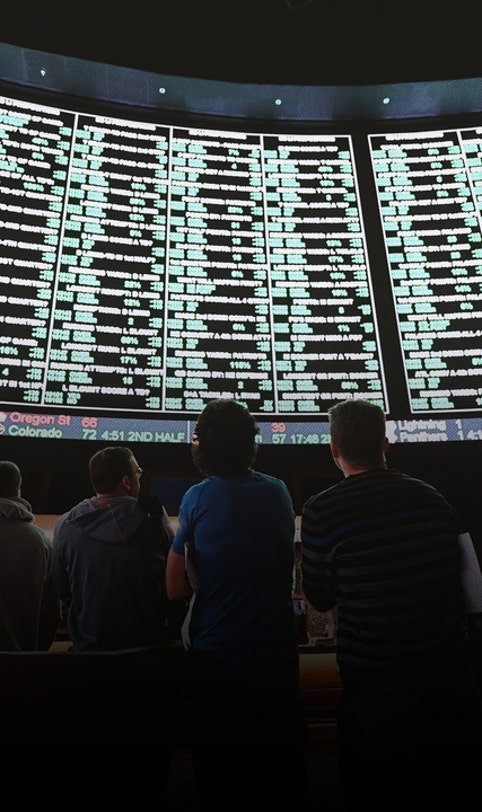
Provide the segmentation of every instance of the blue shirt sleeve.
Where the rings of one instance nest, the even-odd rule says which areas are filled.
[[[182,498],[178,516],[178,526],[171,547],[174,552],[184,556],[186,544],[193,541],[194,535],[194,527],[191,518],[197,498],[195,486],[187,491]]]

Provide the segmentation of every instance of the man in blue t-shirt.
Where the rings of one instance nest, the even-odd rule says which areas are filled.
[[[290,494],[283,481],[252,469],[257,449],[257,425],[245,406],[233,400],[223,398],[209,402],[198,419],[192,445],[194,463],[205,478],[186,492],[179,510],[179,527],[169,553],[166,576],[168,597],[173,600],[190,600],[190,612],[184,628],[194,719],[193,756],[200,809],[231,796],[234,788],[239,801],[260,798],[275,805],[276,800],[297,803],[303,798],[305,725],[301,699],[297,632],[292,600],[294,556],[294,510]]]

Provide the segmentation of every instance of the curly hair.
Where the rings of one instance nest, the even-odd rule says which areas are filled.
[[[192,454],[194,462],[199,471],[205,475],[216,474],[237,474],[246,472],[250,469],[256,457],[258,445],[257,441],[258,427],[255,420],[246,407],[237,401],[226,398],[211,400],[204,408],[197,421],[193,437]]]

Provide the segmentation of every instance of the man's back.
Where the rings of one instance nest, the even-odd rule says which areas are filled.
[[[457,651],[465,644],[464,597],[460,576],[460,552],[457,539],[459,529],[457,517],[445,499],[430,485],[392,469],[376,468],[346,478],[328,490],[312,497],[304,506],[301,534],[303,545],[303,588],[307,598],[316,609],[325,610],[338,606],[337,651],[341,674],[362,677],[360,670],[394,666],[397,670],[413,664],[419,669],[421,664]]]
[[[48,536],[35,524],[30,505],[24,498],[13,497],[0,497],[0,651],[32,651],[48,649],[53,641],[60,619],[60,604],[54,588],[51,572],[51,545]]]
[[[384,412],[377,404],[351,398],[328,409],[333,460],[345,478],[331,488],[309,499],[303,507],[301,532],[303,589],[308,600],[317,610],[337,609],[338,625],[336,636],[338,662],[343,691],[337,707],[338,764],[347,808],[352,812],[376,812],[437,809],[445,807],[471,809],[475,796],[482,738],[480,699],[470,652],[463,590],[459,519],[445,497],[429,484],[387,467],[385,456],[389,448]]]
[[[189,639],[190,647],[186,662],[187,685],[192,714],[191,751],[200,810],[223,809],[234,786],[239,806],[273,809],[282,804],[303,806],[305,783],[305,718],[301,697],[296,627],[291,595],[294,563],[294,508],[285,482],[253,470],[259,432],[254,418],[242,403],[225,397],[208,402],[197,420],[193,437],[192,456],[203,480],[185,493],[179,511],[179,526],[168,557],[166,581],[170,599],[189,599]]]
[[[54,530],[53,559],[54,574],[62,600],[69,605],[68,630],[76,650],[109,650],[157,644],[166,638],[167,601],[164,587],[165,561],[172,534],[165,514],[163,522],[152,521],[136,497],[131,496],[87,498],[60,518]]]
[[[290,660],[297,657],[297,641],[291,596],[294,559],[294,513],[289,492],[282,481],[251,469],[243,474],[227,476],[209,476],[186,492],[180,509],[179,528],[173,547],[174,552],[182,554],[186,543],[190,547],[202,588],[196,600],[192,628],[194,648],[221,661],[227,661],[264,664]]]

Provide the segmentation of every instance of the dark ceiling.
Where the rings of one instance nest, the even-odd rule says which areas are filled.
[[[347,84],[379,84],[482,76],[482,50],[477,12],[467,1],[443,4],[429,0],[406,0],[400,3],[346,0],[176,0],[154,4],[138,1],[121,10],[120,3],[113,17],[96,18],[90,6],[64,6],[64,14],[55,14],[50,4],[42,4],[42,11],[32,11],[28,5],[17,2],[18,10],[1,11],[0,41],[35,49],[147,70],[157,73],[241,82],[326,85]]]

